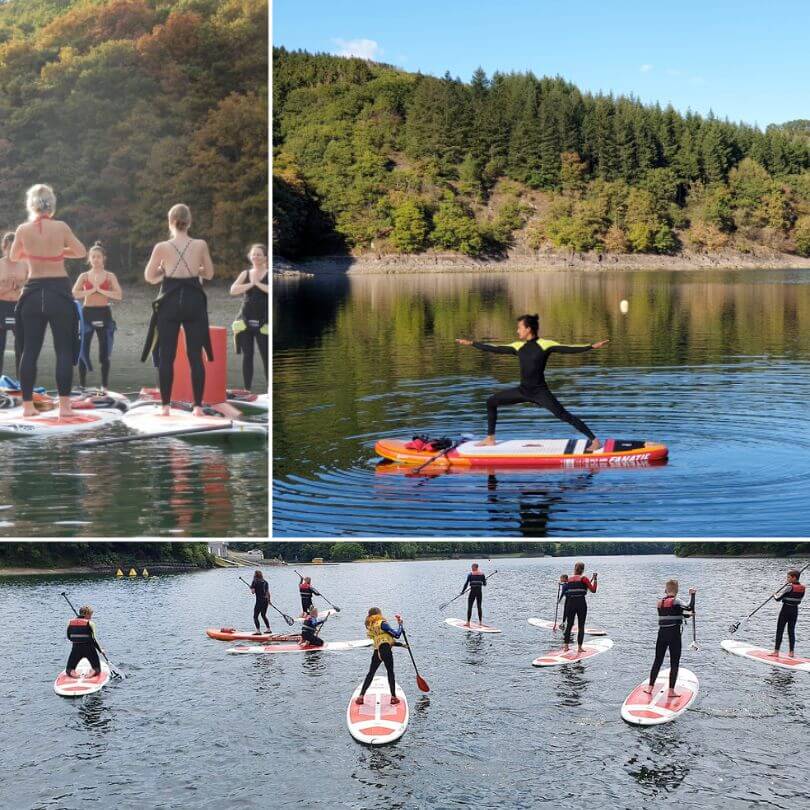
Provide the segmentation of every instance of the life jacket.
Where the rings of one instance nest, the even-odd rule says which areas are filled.
[[[384,643],[393,646],[395,642],[395,638],[382,629],[382,625],[385,620],[383,616],[374,616],[367,620],[366,625],[367,635],[373,642],[375,650],[379,648]]]
[[[475,589],[480,591],[485,582],[485,575],[481,572],[476,573],[469,573],[469,586],[470,590]]]
[[[783,603],[797,607],[804,597],[805,593],[805,586],[799,582],[790,584],[790,588],[781,599]]]
[[[68,625],[67,632],[68,639],[75,644],[92,644],[94,636],[92,624],[90,620],[77,617],[70,620]]]
[[[665,595],[658,603],[657,607],[659,619],[658,618],[659,627],[671,627],[682,626],[684,619],[683,613],[684,609],[682,605],[677,600],[676,596]]]
[[[302,600],[310,601],[311,602],[313,594],[314,589],[311,585],[304,582],[301,582],[299,586],[299,594]]]
[[[567,599],[577,599],[584,598],[588,590],[587,586],[583,583],[584,575],[570,575],[567,582],[567,586],[564,593]]]

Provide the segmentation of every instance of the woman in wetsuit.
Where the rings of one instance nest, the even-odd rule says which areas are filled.
[[[498,407],[526,402],[535,404],[548,410],[559,419],[570,424],[590,439],[587,451],[592,452],[601,448],[601,443],[583,421],[566,410],[549,389],[544,376],[545,368],[551,353],[579,353],[601,348],[610,342],[605,340],[590,344],[563,345],[551,340],[539,338],[539,315],[522,315],[517,322],[518,341],[508,345],[496,345],[463,339],[455,340],[462,345],[471,345],[479,350],[499,354],[516,355],[519,359],[521,374],[520,387],[504,390],[492,395],[487,401],[488,425],[488,437],[479,445],[487,446],[496,444],[495,434]]]
[[[250,585],[250,590],[255,596],[255,602],[253,614],[253,619],[256,629],[254,635],[261,635],[259,616],[263,619],[267,632],[272,631],[267,616],[267,612],[271,599],[271,594],[269,588],[269,584],[264,578],[261,570],[255,570],[253,579]]]
[[[72,290],[73,296],[82,302],[83,340],[78,366],[81,386],[85,388],[87,371],[92,369],[90,358],[90,344],[95,333],[99,346],[98,354],[101,371],[101,391],[106,394],[109,383],[110,357],[112,350],[114,333],[116,326],[112,316],[110,301],[122,301],[123,294],[115,274],[105,269],[106,252],[100,243],[96,242],[88,252],[89,270],[80,274]]]
[[[577,640],[578,652],[582,653],[583,647],[587,609],[586,595],[588,591],[596,593],[598,585],[598,574],[594,572],[592,581],[584,575],[585,566],[583,562],[576,562],[574,569],[574,574],[570,576],[563,575],[560,579],[560,593],[558,602],[565,598],[563,613],[563,623],[564,635],[563,650],[567,652],[570,646],[574,620],[577,620]]]
[[[395,630],[384,618],[379,608],[373,607],[369,609],[365,624],[368,637],[372,639],[374,646],[370,667],[362,686],[356,702],[359,706],[364,703],[364,697],[381,663],[385,664],[391,697],[391,703],[396,704],[400,702],[396,696],[394,666],[392,648],[399,645],[396,640],[400,638],[403,630],[401,615],[395,615],[398,625]]]
[[[312,606],[302,624],[302,630],[301,632],[302,642],[312,646],[323,646],[324,642],[318,634],[321,627],[326,623],[327,619],[318,620],[318,609]]]
[[[477,605],[477,610],[479,625],[483,623],[482,616],[482,597],[483,589],[487,584],[486,575],[480,571],[478,563],[473,563],[471,567],[471,572],[468,574],[462,590],[462,594],[469,589],[469,593],[467,605],[467,617],[465,626],[470,627],[473,605]]]
[[[774,596],[775,601],[781,602],[782,606],[778,618],[773,657],[779,657],[780,649],[783,639],[784,631],[787,627],[789,648],[788,655],[791,658],[795,656],[795,629],[798,617],[799,606],[805,595],[805,586],[799,582],[800,572],[796,569],[788,570],[786,585],[778,592]]]
[[[210,340],[206,298],[201,281],[213,279],[214,269],[207,243],[203,240],[191,238],[188,232],[191,222],[191,212],[185,204],[177,204],[170,209],[168,216],[171,239],[156,244],[143,275],[149,284],[161,284],[159,295],[153,303],[153,313],[141,359],[143,362],[151,352],[158,369],[159,383],[163,415],[169,416],[174,373],[173,368],[176,355],[180,328],[184,329],[194,400],[193,415],[203,416],[202,403],[205,385],[205,369],[202,356],[204,350],[210,362],[214,359]]]
[[[16,338],[22,340],[19,374],[23,400],[23,416],[34,416],[37,412],[33,404],[33,390],[36,382],[37,364],[47,327],[51,329],[56,355],[56,382],[59,400],[59,416],[72,416],[70,400],[74,365],[78,360],[80,341],[78,312],[64,264],[64,258],[84,258],[86,250],[67,224],[53,219],[56,201],[53,188],[39,183],[28,190],[26,202],[30,220],[17,228],[9,256],[10,261],[26,260],[29,268],[28,277],[16,306],[17,329]]]
[[[644,691],[651,695],[667,650],[670,655],[670,664],[668,696],[672,698],[680,696],[675,691],[682,648],[681,637],[684,619],[692,616],[695,611],[695,600],[696,588],[689,589],[690,601],[686,606],[677,597],[679,586],[678,580],[668,580],[665,586],[665,596],[658,601],[657,606],[659,627],[654,661],[650,674],[649,682]]]
[[[259,350],[266,378],[268,373],[268,322],[269,318],[267,276],[267,256],[263,245],[253,244],[248,255],[252,265],[250,269],[242,271],[229,290],[232,296],[243,295],[243,303],[233,327],[236,352],[242,355],[242,369],[245,390],[251,391],[254,368],[254,340]]]
[[[82,606],[78,612],[78,616],[70,620],[67,629],[67,637],[73,644],[64,672],[70,677],[75,677],[75,668],[83,658],[87,659],[93,671],[92,676],[100,675],[101,667],[98,652],[104,653],[97,640],[95,633],[95,626],[92,621],[93,609],[88,606]]]
[[[14,240],[14,233],[9,232],[2,237],[2,258],[0,258],[0,376],[3,372],[4,358],[8,332],[14,334],[16,326],[15,307],[27,277],[28,267],[24,261],[11,261],[7,255]],[[19,377],[20,347],[20,342],[15,336],[15,375]]]

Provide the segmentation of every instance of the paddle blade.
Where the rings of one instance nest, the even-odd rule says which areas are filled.
[[[732,634],[736,633],[739,628],[740,624],[740,622],[736,622],[730,626],[729,631]]]
[[[417,685],[419,689],[423,692],[429,692],[430,690],[429,686],[423,677],[417,674]]]
[[[288,626],[293,626],[295,622],[293,618],[288,615],[284,614],[284,619]]]

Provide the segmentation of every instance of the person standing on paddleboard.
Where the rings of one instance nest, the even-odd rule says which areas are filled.
[[[261,571],[256,570],[252,581],[250,585],[250,590],[255,596],[255,602],[253,614],[253,619],[256,630],[254,635],[261,635],[259,619],[259,615],[263,620],[266,628],[266,632],[270,632],[271,628],[267,616],[267,612],[271,599],[271,594],[269,588],[269,583],[265,580]]]
[[[805,586],[799,582],[800,572],[796,569],[792,569],[787,572],[786,585],[778,592],[774,594],[775,601],[783,603],[778,618],[773,656],[778,657],[783,639],[784,631],[787,627],[789,647],[788,657],[795,657],[795,629],[798,617],[799,606],[805,595]]]
[[[254,341],[258,347],[264,368],[265,380],[268,374],[268,344],[269,298],[267,256],[265,248],[262,244],[254,244],[250,249],[248,256],[252,268],[242,271],[230,288],[231,296],[243,295],[242,306],[232,326],[236,353],[242,355],[242,367],[244,386],[247,391],[251,390],[254,371]]]
[[[462,590],[462,594],[469,589],[469,593],[467,605],[467,616],[465,626],[469,627],[471,619],[473,604],[476,604],[479,624],[483,624],[482,615],[482,597],[483,589],[487,584],[486,576],[480,571],[478,563],[473,563],[471,567],[471,571],[467,576]]]
[[[8,232],[2,237],[2,258],[0,258],[0,376],[3,372],[4,358],[8,332],[15,334],[15,375],[19,377],[20,349],[21,345],[16,335],[16,323],[15,308],[28,273],[28,265],[23,261],[10,261],[9,252],[14,239],[14,233]]]
[[[370,667],[356,701],[358,705],[363,704],[366,691],[369,687],[381,663],[385,664],[392,705],[400,702],[396,694],[396,683],[395,679],[393,654],[392,650],[394,646],[404,646],[397,642],[403,631],[402,617],[398,614],[394,614],[398,624],[396,629],[391,626],[382,615],[381,610],[375,606],[369,609],[365,624],[367,636],[372,639],[374,646]]]
[[[56,197],[51,186],[37,184],[28,189],[26,201],[30,221],[17,227],[8,258],[14,262],[24,259],[28,262],[28,275],[15,309],[16,321],[16,339],[22,341],[19,372],[23,403],[23,417],[35,416],[37,412],[33,403],[33,390],[36,383],[37,363],[47,328],[51,329],[56,356],[56,379],[60,418],[72,415],[70,396],[73,378],[73,367],[77,362],[81,343],[79,310],[73,297],[64,262],[65,258],[83,258],[87,251],[66,223],[54,220]]]
[[[574,568],[574,574],[570,576],[562,575],[560,579],[560,593],[559,600],[565,599],[563,614],[563,622],[564,634],[563,651],[568,652],[571,640],[574,618],[577,622],[577,640],[578,652],[582,653],[587,613],[587,603],[586,596],[587,592],[596,593],[598,585],[598,574],[594,572],[592,581],[584,576],[585,564],[577,561]]]
[[[101,373],[101,391],[106,394],[109,384],[110,361],[116,324],[112,317],[111,301],[121,302],[123,294],[115,274],[105,269],[106,253],[100,242],[96,242],[88,252],[89,270],[80,274],[75,283],[72,292],[74,297],[82,302],[82,318],[83,324],[82,349],[78,364],[81,388],[86,386],[87,371],[92,369],[90,358],[90,347],[93,335],[96,335],[99,344],[98,355]]]
[[[163,416],[169,416],[174,373],[174,361],[176,357],[180,327],[184,330],[194,400],[193,415],[203,417],[202,403],[205,385],[204,351],[210,363],[214,358],[210,339],[206,297],[201,281],[213,279],[214,269],[207,243],[203,240],[190,238],[191,212],[185,204],[177,204],[168,211],[170,239],[155,245],[144,274],[148,284],[161,284],[160,291],[152,306],[153,312],[141,358],[142,363],[151,352],[158,371]]]
[[[675,691],[682,648],[681,636],[683,628],[684,618],[688,618],[695,614],[695,588],[689,588],[690,602],[685,606],[678,598],[679,584],[677,580],[668,580],[665,586],[665,595],[657,603],[659,629],[656,644],[655,656],[648,684],[644,691],[651,695],[667,650],[669,650],[670,664],[668,696],[672,698],[681,696]]]
[[[310,610],[313,605],[312,597],[322,595],[312,586],[310,577],[302,577],[299,573],[299,592],[302,608],[302,617],[308,615]]]
[[[324,642],[318,635],[319,630],[325,623],[328,619],[318,620],[318,609],[314,606],[312,606],[302,624],[301,638],[304,643],[314,646],[323,646]]]
[[[498,407],[523,403],[531,403],[548,410],[559,419],[568,423],[590,439],[586,451],[593,452],[601,448],[600,441],[582,420],[568,412],[550,391],[544,376],[547,363],[552,353],[579,353],[601,348],[608,344],[610,340],[604,340],[593,343],[577,345],[564,345],[548,339],[539,338],[539,316],[526,314],[517,319],[517,335],[519,340],[508,345],[497,345],[464,339],[457,339],[456,343],[496,354],[517,355],[520,364],[521,380],[519,387],[504,390],[490,396],[487,402],[488,428],[486,438],[478,446],[488,446],[496,444],[495,435]]]
[[[93,609],[89,606],[82,606],[78,612],[78,616],[71,619],[68,624],[67,631],[67,637],[73,644],[64,672],[71,677],[76,677],[75,668],[83,658],[87,659],[93,671],[91,676],[95,677],[101,673],[101,667],[98,652],[104,653],[97,640],[95,632],[95,626],[92,621]]]

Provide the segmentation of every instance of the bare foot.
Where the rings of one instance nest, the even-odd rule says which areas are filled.
[[[162,416],[170,416],[170,405],[166,404],[168,405],[161,405],[161,409],[160,414]]]
[[[23,405],[23,417],[33,417],[38,415],[38,412],[32,402],[24,402]]]
[[[780,656],[780,652],[779,650],[775,650],[769,655],[772,657],[778,657]]]
[[[796,657],[794,651],[789,651],[787,655],[787,657],[792,658]]]
[[[569,652],[569,645],[565,644],[563,646],[563,652]]]
[[[74,412],[70,406],[64,406],[60,405],[59,410],[59,419],[63,418],[72,417],[74,414]]]
[[[494,435],[485,437],[485,439],[477,443],[477,446],[494,446],[496,443],[496,439]]]
[[[673,689],[669,689],[667,695],[668,698],[677,698],[681,696],[680,693],[676,693]]]
[[[584,652],[584,648],[582,647],[578,647],[577,653],[580,654],[581,654]]]
[[[201,406],[194,406],[193,410],[192,411],[192,415],[196,417],[201,417],[205,416],[205,414]]]
[[[594,452],[600,450],[602,447],[602,445],[598,438],[595,437],[589,444],[585,450],[589,452]]]
[[[653,688],[655,688],[651,685],[648,685],[644,687],[642,691],[646,693],[651,695],[653,692]]]
[[[467,622],[463,625],[466,627],[471,627],[470,622]]]

